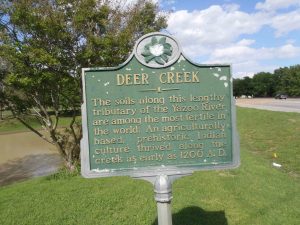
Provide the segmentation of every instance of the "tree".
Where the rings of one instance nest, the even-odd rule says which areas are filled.
[[[252,95],[252,94],[256,97],[271,97],[277,94],[286,94],[292,97],[300,97],[300,65],[296,65],[288,67],[280,68],[274,71],[274,73],[262,72],[255,74],[253,78],[246,77],[242,79],[233,79],[233,92],[235,96],[248,95]]]
[[[237,79],[233,79],[233,95],[236,97],[241,97],[239,96],[243,95],[243,89],[242,84],[243,80],[238,78]]]
[[[295,96],[300,96],[300,65],[295,65],[295,66],[280,68],[274,71],[274,76],[276,76],[277,80],[277,93],[281,93],[288,94],[286,95],[297,97]]]
[[[253,83],[251,78],[246,76],[242,79],[234,79],[233,82],[233,94],[238,97],[242,95],[251,96],[253,95]]]
[[[7,69],[8,70],[7,66],[4,61],[0,58],[0,121],[3,120],[3,115],[2,113],[4,109],[4,81],[3,83],[6,73]]]
[[[158,14],[158,6],[147,0],[140,0],[135,4],[125,5],[120,1],[77,0],[2,0],[0,4],[0,58],[7,64],[9,69],[5,71],[5,77],[4,81],[5,91],[2,98],[6,105],[12,112],[15,117],[31,130],[45,140],[55,145],[62,156],[67,167],[72,171],[79,161],[80,151],[81,127],[77,119],[81,103],[81,68],[99,66],[115,66],[125,61],[132,50],[135,40],[146,33],[157,31],[167,26],[165,16]],[[64,129],[59,128],[58,123],[67,110],[71,116],[69,126]],[[29,116],[33,117],[38,121],[45,132],[34,128],[25,120]]]
[[[275,77],[273,74],[266,72],[262,72],[255,74],[252,79],[253,81],[254,96],[259,97],[270,97],[275,95],[275,88],[276,84]]]

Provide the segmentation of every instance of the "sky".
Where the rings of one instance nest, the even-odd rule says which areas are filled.
[[[234,78],[241,78],[247,76],[251,77],[258,72],[271,72],[281,67],[288,67],[293,65],[300,64],[300,0],[213,0],[209,1],[201,0],[152,0],[158,3],[162,10],[168,12],[168,27],[163,31],[175,37],[181,45],[185,56],[200,64],[209,64],[213,63],[232,64],[232,74]]]

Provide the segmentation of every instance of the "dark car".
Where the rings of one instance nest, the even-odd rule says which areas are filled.
[[[287,99],[287,95],[283,94],[277,94],[275,97],[275,99]]]

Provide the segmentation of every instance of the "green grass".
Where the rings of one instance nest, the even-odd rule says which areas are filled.
[[[300,125],[300,113],[290,113],[266,111],[251,109],[238,109],[238,128],[241,135],[241,147],[255,155],[267,159],[271,159],[283,165],[283,169],[290,173],[292,175],[299,176],[300,174]],[[276,152],[277,158],[273,157]]]
[[[238,125],[241,142],[241,165],[237,170],[196,172],[191,176],[185,177],[178,180],[173,184],[173,199],[172,203],[173,225],[293,225],[298,225],[300,220],[300,190],[299,167],[299,151],[295,146],[300,146],[299,129],[300,114],[263,111],[251,109],[238,109]],[[8,225],[13,224],[83,224],[87,225],[91,224],[112,225],[118,224],[127,225],[156,225],[156,206],[153,197],[153,187],[147,182],[126,177],[117,177],[97,179],[85,179],[79,176],[70,176],[61,172],[60,174],[34,179],[24,182],[0,188],[0,224]],[[284,165],[280,169],[272,166],[273,160]],[[272,154],[275,150],[279,158],[273,159]]]

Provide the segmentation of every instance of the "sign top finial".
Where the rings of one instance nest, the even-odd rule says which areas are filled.
[[[146,35],[142,37],[138,40],[134,49],[134,53],[139,62],[146,66],[154,68],[161,68],[166,67],[174,63],[179,57],[181,53],[181,48],[177,41],[172,37],[166,34],[155,32],[157,33],[151,33]]]

